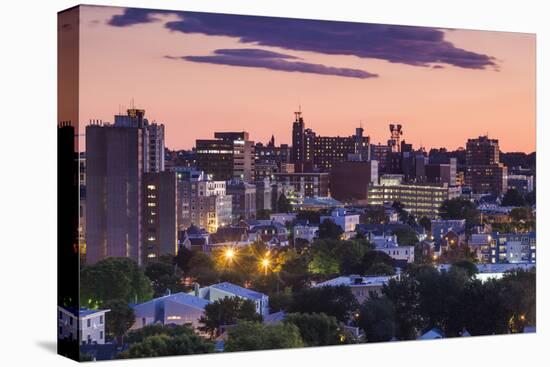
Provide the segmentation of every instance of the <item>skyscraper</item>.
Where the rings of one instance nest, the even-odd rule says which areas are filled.
[[[488,136],[481,136],[476,139],[468,139],[466,146],[466,169],[465,180],[466,185],[470,187],[475,194],[501,194],[505,192],[507,188],[507,168],[500,162],[499,143],[497,139],[489,139]]]
[[[87,197],[86,214],[86,229],[87,263],[92,264],[107,257],[129,257],[141,265],[142,235],[142,178],[144,169],[143,164],[143,127],[126,127],[95,123],[86,127],[86,193]]]
[[[197,161],[197,168],[208,174],[212,175],[214,180],[227,180],[236,179],[250,182],[254,182],[254,142],[249,140],[249,133],[244,132],[215,132],[214,139],[207,140],[201,139],[196,141]]]

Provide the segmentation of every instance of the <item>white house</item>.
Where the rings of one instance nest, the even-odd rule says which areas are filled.
[[[165,325],[172,324],[181,325],[188,324],[196,329],[199,325],[199,320],[204,313],[204,309],[210,302],[207,300],[182,292],[164,296],[136,305],[132,306],[135,314],[135,321],[131,328],[133,330],[138,329],[150,324],[160,323]]]
[[[293,228],[293,236],[295,240],[297,239],[301,239],[305,240],[310,243],[313,242],[314,239],[318,237],[319,227],[318,225],[314,224],[301,224],[299,225],[295,225]]]
[[[255,303],[257,313],[264,316],[269,314],[269,297],[262,293],[227,282],[224,282],[197,289],[190,293],[196,296],[211,302],[225,298],[237,297],[251,301]]]
[[[66,308],[58,306],[58,339],[63,339],[78,340],[80,344],[105,344],[105,314],[111,310],[106,309],[94,310],[84,309]],[[79,323],[80,335],[78,335],[77,323]]]
[[[379,236],[372,234],[369,237],[369,241],[374,244],[376,250],[383,252],[390,256],[392,259],[400,261],[405,261],[408,263],[414,262],[414,246],[399,246],[396,235],[389,236],[383,235]]]
[[[323,223],[326,219],[330,220],[336,224],[342,229],[344,233],[343,235],[344,239],[348,239],[354,236],[356,227],[359,223],[360,215],[348,213],[344,208],[337,208],[332,211],[330,216],[320,216],[320,222]]]
[[[358,302],[361,304],[368,299],[373,294],[380,296],[382,295],[382,287],[389,282],[389,280],[396,276],[375,276],[371,277],[356,275],[350,275],[348,276],[342,276],[314,285],[314,287],[335,286],[342,286],[342,285],[350,287],[352,293]]]

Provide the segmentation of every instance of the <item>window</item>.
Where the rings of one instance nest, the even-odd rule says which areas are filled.
[[[73,318],[71,317],[70,316],[69,321],[70,325],[73,325]]]
[[[104,320],[103,322],[103,315],[100,315],[99,322],[101,324],[103,324]]]
[[[63,315],[62,311],[59,311],[59,319],[62,320],[63,319]]]
[[[90,327],[91,325],[91,319],[87,319],[87,327]]]
[[[103,331],[100,331],[100,339],[102,340],[104,338],[103,333]]]
[[[142,320],[142,326],[145,326],[146,324],[146,318],[143,317]]]

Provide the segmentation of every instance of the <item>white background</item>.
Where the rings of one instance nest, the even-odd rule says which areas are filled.
[[[55,355],[56,322],[56,12],[78,3],[74,1],[52,0],[33,1],[10,0],[3,2],[0,38],[0,195],[0,365],[64,366],[74,363]],[[549,321],[549,296],[548,232],[544,228],[548,221],[549,201],[547,194],[549,151],[543,140],[550,139],[547,122],[549,101],[548,82],[550,64],[549,45],[550,38],[549,13],[544,1],[434,0],[369,1],[257,0],[201,0],[113,1],[87,1],[95,4],[205,11],[399,24],[514,31],[537,33],[537,82],[538,228],[538,310],[537,335],[483,337],[423,342],[408,342],[267,352],[256,352],[108,362],[118,366],[131,364],[137,366],[151,365],[174,366],[181,364],[239,366],[328,366],[349,365],[421,366],[542,365],[547,363],[550,342]],[[522,135],[522,126],[518,121],[517,133]]]

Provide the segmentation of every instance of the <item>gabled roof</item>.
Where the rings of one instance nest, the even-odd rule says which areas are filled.
[[[76,318],[76,317],[80,317],[80,318],[89,316],[95,314],[103,313],[111,311],[108,309],[99,309],[95,310],[84,308],[77,309],[76,307],[65,307],[59,306],[57,307],[69,313]]]
[[[200,309],[204,309],[206,305],[210,304],[210,301],[204,299],[199,297],[182,292],[170,295],[159,297],[143,303],[132,306],[132,308],[138,308],[159,302],[164,302],[168,301],[177,303],[185,305],[193,308]]]
[[[266,296],[262,293],[249,289],[227,282],[220,283],[209,286],[209,288],[213,288],[233,294],[240,297],[253,300],[257,300],[261,299]]]

